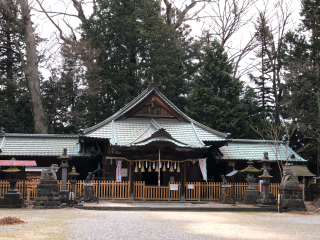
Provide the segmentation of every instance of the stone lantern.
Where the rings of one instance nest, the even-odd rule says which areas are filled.
[[[259,196],[259,191],[254,188],[253,185],[253,184],[256,180],[256,178],[254,176],[255,173],[261,172],[262,171],[254,167],[253,166],[253,161],[251,160],[249,160],[248,165],[249,166],[242,170],[240,170],[240,172],[245,173],[247,173],[247,178],[244,179],[248,182],[248,186],[246,190],[244,190],[243,195],[243,202],[246,204],[255,204],[257,199]]]
[[[61,176],[62,181],[61,190],[59,191],[59,195],[62,203],[67,203],[67,202],[69,198],[69,192],[67,189],[67,170],[69,166],[68,163],[68,162],[73,158],[67,155],[67,150],[65,147],[63,150],[63,155],[57,158],[57,159],[62,161],[61,162],[60,168],[62,168],[62,178]]]
[[[4,199],[0,202],[2,202],[0,205],[9,205],[12,207],[22,207],[23,201],[21,194],[16,188],[16,183],[18,182],[17,173],[21,171],[17,167],[11,166],[6,170],[2,170],[4,171],[2,172],[9,173],[9,179],[6,180],[10,183],[10,187],[8,191],[4,195]],[[13,161],[16,159],[12,158],[11,160]]]
[[[67,174],[71,177],[70,181],[71,185],[71,193],[72,191],[75,195],[75,186],[77,182],[76,177],[77,176],[81,174],[77,173],[75,168],[73,165],[72,170],[70,173]]]
[[[273,177],[271,176],[270,175],[270,170],[272,170],[272,168],[270,166],[270,161],[268,157],[268,152],[264,152],[264,156],[262,161],[259,162],[262,163],[262,167],[261,170],[263,171],[263,175],[259,176],[260,179],[261,177],[263,181],[262,184],[263,188],[262,195],[259,199],[258,202],[263,205],[273,205],[277,203],[276,199],[275,198],[271,192],[269,192],[270,180]]]

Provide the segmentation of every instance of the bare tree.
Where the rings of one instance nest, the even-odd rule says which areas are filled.
[[[41,133],[48,133],[48,123],[45,115],[40,88],[40,82],[38,66],[38,53],[37,53],[35,37],[30,14],[30,6],[28,0],[12,1],[4,0],[0,0],[1,6],[5,9],[5,13],[7,17],[12,24],[16,25],[23,34],[26,50],[27,51],[23,52],[20,47],[18,41],[13,42],[20,55],[20,59],[23,67],[31,98],[32,104],[32,108],[34,127],[34,133],[40,134]]]
[[[296,129],[296,125],[292,124],[290,125],[284,121],[282,125],[277,124],[273,121],[266,120],[263,128],[259,129],[253,128],[254,131],[259,135],[261,139],[266,140],[276,158],[280,173],[281,178],[282,176],[282,165],[287,164],[292,156],[291,150],[289,146],[289,141],[292,137]],[[302,152],[302,149],[297,150]],[[282,149],[285,148],[285,151]],[[285,159],[285,162],[282,160]]]
[[[234,77],[239,77],[245,74],[253,68],[248,65],[245,69],[239,70],[240,62],[257,46],[257,42],[253,34],[250,33],[248,26],[251,24],[253,16],[250,12],[257,0],[244,0],[240,1],[230,0],[217,0],[209,3],[205,11],[206,18],[204,34],[207,38],[216,38],[224,48],[228,51],[229,61],[234,63]],[[240,33],[241,30],[246,30],[246,35]]]
[[[192,0],[189,4],[184,1],[183,2],[179,7],[178,2],[179,1],[174,1],[164,0],[165,7],[165,16],[167,24],[169,25],[174,29],[176,29],[180,27],[184,22],[192,20],[195,20],[199,18],[199,14],[206,6],[209,1],[205,0]],[[197,3],[202,3],[202,5],[193,12],[191,14],[190,11],[191,9],[195,9],[195,7]],[[158,1],[161,6],[161,0],[158,0]]]

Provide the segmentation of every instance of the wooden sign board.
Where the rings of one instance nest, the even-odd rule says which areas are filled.
[[[177,184],[170,184],[170,190],[173,191],[178,191],[179,189],[179,185]]]
[[[188,189],[194,189],[194,185],[192,184],[188,184]]]

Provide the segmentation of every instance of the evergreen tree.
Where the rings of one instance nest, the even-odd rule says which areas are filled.
[[[244,138],[248,137],[250,125],[248,119],[248,110],[253,108],[247,105],[246,101],[250,102],[250,104],[254,104],[254,100],[247,95],[245,99],[241,103],[240,98],[243,86],[242,82],[232,76],[233,71],[232,66],[228,61],[227,55],[222,47],[216,40],[211,43],[211,46],[204,48],[205,53],[202,62],[202,66],[198,74],[194,79],[191,93],[188,99],[188,104],[185,110],[188,115],[203,124],[219,131],[231,133],[232,137],[237,138]]]
[[[150,0],[140,0],[136,1],[122,0],[110,0],[104,1],[100,0],[96,2],[96,6],[92,15],[82,26],[84,31],[83,38],[92,42],[92,47],[101,51],[97,60],[101,70],[92,77],[87,76],[88,90],[96,94],[86,94],[87,99],[89,118],[91,118],[89,125],[94,124],[106,118],[129,102],[148,86],[153,76],[154,80],[158,85],[160,90],[172,101],[180,108],[185,104],[186,84],[185,79],[187,74],[189,73],[187,68],[191,61],[187,62],[185,52],[189,49],[187,41],[182,42],[184,37],[178,30],[176,31],[166,24],[161,16],[159,16],[159,6],[158,2]]]
[[[4,8],[0,7],[0,26],[1,24],[0,33],[0,76],[0,127],[3,127],[6,132],[32,133],[33,131],[32,108],[27,85],[24,79],[24,74],[22,66],[21,68],[20,58],[18,51],[13,43],[15,39],[23,49],[22,35],[17,26],[7,19]]]
[[[302,9],[300,14],[302,17],[302,23],[299,28],[295,32],[291,32],[286,35],[286,56],[285,61],[288,72],[286,76],[288,82],[287,86],[289,94],[286,96],[288,112],[288,116],[296,122],[299,127],[296,135],[301,137],[302,133],[304,137],[298,140],[305,146],[311,144],[317,147],[317,157],[308,155],[312,166],[320,172],[320,112],[320,55],[320,0],[304,0],[302,3]]]

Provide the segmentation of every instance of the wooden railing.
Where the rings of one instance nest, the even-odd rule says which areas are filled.
[[[133,198],[143,200],[180,200],[180,182],[171,183],[179,186],[177,191],[170,190],[170,183],[169,186],[145,186],[145,182],[141,181],[135,181],[133,185]],[[187,182],[185,185],[185,199],[194,201],[207,200],[219,200],[220,196],[220,182],[210,182],[206,183],[198,182]],[[101,180],[99,183],[99,199],[129,199],[129,183],[127,180],[120,183],[113,181]],[[25,181],[25,193],[24,197],[28,200],[37,198],[37,188],[38,180]],[[235,183],[235,199],[240,200],[243,194],[243,191],[247,188],[248,184],[246,183]],[[9,182],[0,179],[0,198],[2,198],[9,188]],[[269,189],[269,190],[277,199],[279,192],[280,183],[271,183]],[[83,190],[83,180],[79,180],[75,187],[75,196],[80,197]],[[17,188],[22,195],[23,190],[23,182],[19,181],[17,184]],[[98,187],[98,181],[92,181],[94,190],[97,197]],[[254,182],[253,186],[259,191],[259,184]],[[69,181],[67,183],[67,189],[71,191],[71,185]],[[230,192],[230,198],[233,191],[233,184],[229,183],[231,187]],[[300,184],[303,189],[303,199],[305,198],[304,189],[304,185]],[[61,190],[61,180],[58,181]]]

